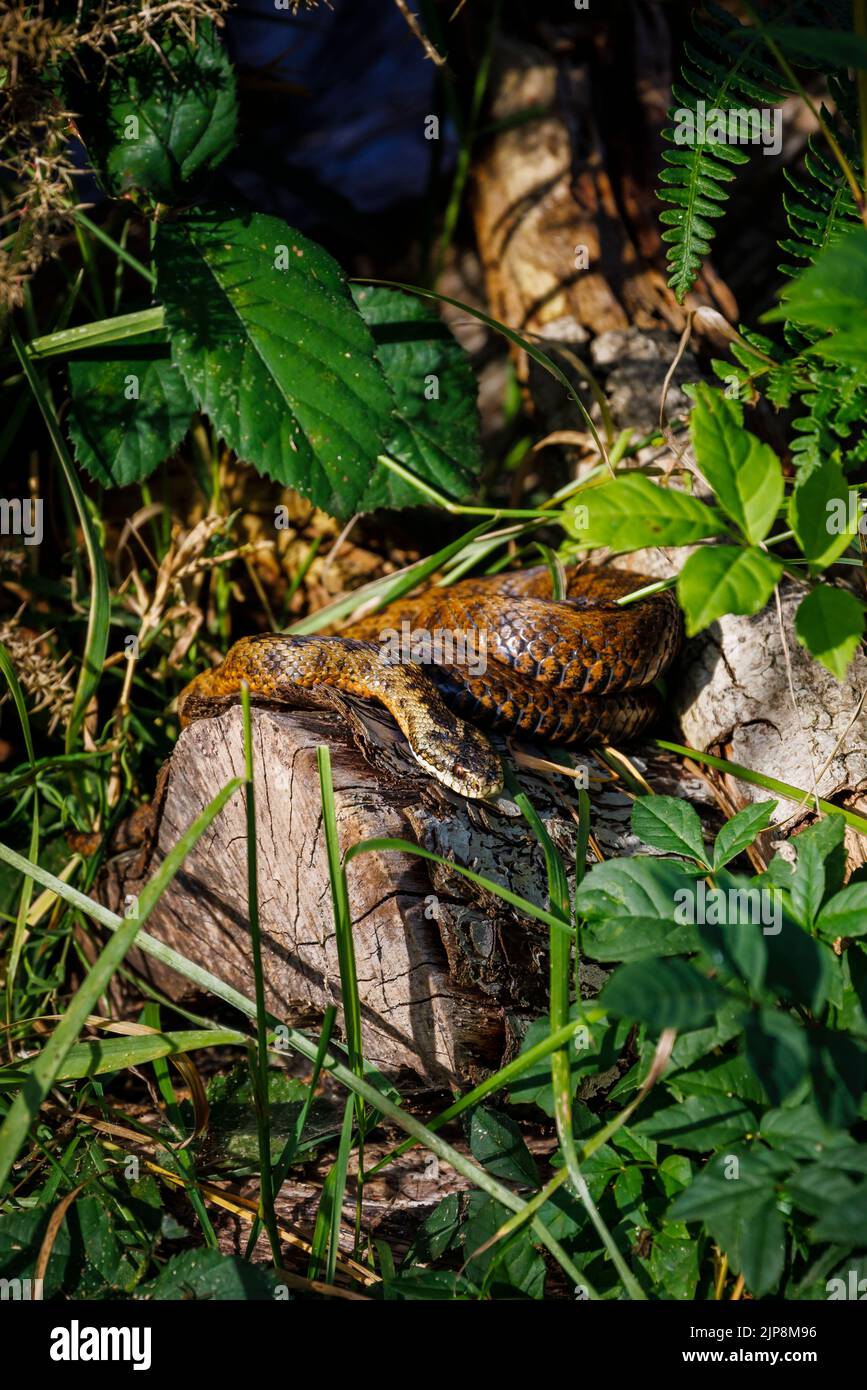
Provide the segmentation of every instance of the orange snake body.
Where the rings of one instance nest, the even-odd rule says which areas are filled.
[[[622,607],[616,600],[653,581],[634,573],[603,568],[568,573],[566,598],[553,600],[550,571],[543,567],[489,578],[470,579],[397,602],[354,623],[333,637],[262,634],[235,642],[222,665],[195,678],[183,691],[178,704],[182,722],[208,713],[208,701],[236,695],[245,681],[252,696],[279,702],[289,688],[326,685],[381,702],[390,711],[407,738],[418,762],[440,781],[470,798],[485,798],[502,787],[502,766],[477,723],[559,745],[630,739],[643,732],[659,710],[659,697],[651,684],[673,660],[683,635],[680,614],[674,595],[667,590]],[[424,654],[420,660],[395,651],[394,636],[408,633]]]

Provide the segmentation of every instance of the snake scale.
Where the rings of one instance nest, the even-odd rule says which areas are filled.
[[[489,578],[471,579],[395,602],[349,626],[338,636],[299,636],[269,633],[242,638],[232,646],[221,665],[196,677],[182,692],[178,706],[182,724],[208,713],[208,702],[236,696],[245,681],[254,697],[278,703],[290,687],[329,686],[382,703],[393,715],[421,766],[446,786],[474,800],[497,794],[503,783],[500,759],[477,724],[561,745],[629,739],[641,734],[658,712],[661,699],[651,683],[670,665],[682,638],[681,618],[675,598],[668,590],[620,607],[615,600],[653,581],[641,575],[605,568],[568,572],[566,598],[553,600],[550,570],[542,567]],[[385,636],[409,629],[415,634],[458,634],[474,638],[475,661],[457,660],[455,650],[432,648],[424,660],[396,658],[384,645]]]

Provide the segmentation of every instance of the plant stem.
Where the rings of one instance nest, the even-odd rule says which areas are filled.
[[[833,132],[801,83],[776,42],[766,30],[760,17],[749,0],[743,0],[743,7],[752,19],[784,75],[810,111],[822,132],[850,187],[856,207],[863,222],[867,225],[867,202],[853,170]]]

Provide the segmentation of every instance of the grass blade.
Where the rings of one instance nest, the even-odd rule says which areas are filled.
[[[26,876],[21,890],[7,968],[6,987],[6,1021],[12,1023],[14,1009],[14,985],[21,954],[27,935],[27,920],[30,909],[34,882],[31,877]],[[34,749],[25,699],[10,656],[5,646],[0,642],[0,668],[6,680],[20,720],[29,764],[32,773],[35,766]],[[39,823],[38,792],[34,785],[33,807],[29,853],[30,860],[36,860],[39,852]]]
[[[27,351],[13,327],[11,331],[11,340],[28,382],[42,414],[74,503],[84,538],[90,572],[91,589],[85,649],[65,740],[67,753],[72,751],[90,702],[98,687],[107,651],[110,619],[110,595],[107,569],[98,532],[60,427],[54,407]]]
[[[55,1082],[82,1079],[125,1069],[204,1048],[233,1045],[246,1047],[249,1042],[248,1036],[235,1030],[220,1028],[171,1031],[131,1037],[125,1036],[86,1040],[71,1047],[55,1073]],[[33,1059],[19,1066],[0,1069],[0,1088],[25,1084],[33,1069]]]
[[[257,1038],[255,1051],[250,1048],[250,1058],[257,1126],[260,1174],[260,1214],[267,1231],[275,1265],[280,1265],[281,1251],[273,1198],[270,1141],[270,1110],[268,1033],[258,900],[257,861],[257,835],[249,685],[242,681],[241,690],[245,767],[246,844],[248,890],[248,904],[256,1009]]]
[[[816,804],[824,813],[842,816],[846,823],[863,835],[867,835],[867,818],[820,798],[815,798],[812,792],[806,791],[740,765],[704,752],[657,738],[655,742],[658,747],[727,773],[736,779],[761,787],[785,799],[800,805]]]
[[[149,332],[161,329],[164,325],[164,310],[162,306],[156,306],[151,308],[94,322],[31,339],[26,350],[29,358],[40,358],[67,353],[81,349],[109,346]]]
[[[545,858],[550,900],[553,911],[570,933],[551,929],[549,936],[550,973],[549,1000],[551,1032],[561,1029],[569,1022],[571,966],[572,909],[565,870],[559,855],[545,827],[528,796],[518,786],[512,773],[507,769],[507,787],[541,846]],[[575,1192],[582,1202],[630,1297],[642,1301],[645,1295],[626,1264],[592,1197],[581,1169],[573,1135],[572,1114],[571,1073],[568,1048],[562,1047],[551,1052],[551,1066],[556,1128],[566,1169]]]
[[[131,947],[141,926],[180,867],[186,856],[240,785],[237,779],[229,782],[192,824],[169,853],[153,878],[147,883],[139,896],[137,916],[122,919],[114,934],[106,944],[74,996],[70,1005],[33,1064],[28,1082],[16,1096],[0,1131],[0,1192],[5,1185],[19,1151],[44,1099],[57,1077],[58,1071],[112,977]],[[58,880],[52,886],[62,889],[61,896],[68,896],[72,890]]]

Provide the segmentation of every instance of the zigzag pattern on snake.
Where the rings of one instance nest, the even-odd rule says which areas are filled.
[[[196,677],[182,692],[178,706],[182,724],[207,714],[207,702],[235,696],[246,681],[252,696],[278,702],[290,687],[329,686],[382,703],[396,719],[420,765],[438,780],[467,797],[484,799],[502,788],[502,763],[477,724],[561,745],[631,739],[643,732],[659,711],[659,697],[651,684],[673,660],[682,639],[682,623],[675,598],[668,590],[622,607],[615,600],[653,581],[642,575],[606,568],[568,572],[566,598],[553,601],[550,571],[544,567],[489,578],[471,579],[397,602],[347,627],[338,637],[266,633],[235,642],[221,665]],[[442,659],[436,652],[427,663],[394,661],[383,648],[384,634],[401,631],[404,623],[417,632],[472,635],[474,653],[484,653],[484,662]]]

